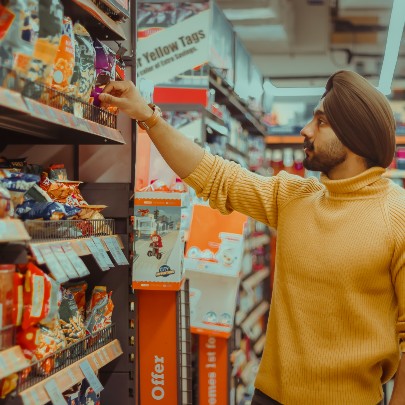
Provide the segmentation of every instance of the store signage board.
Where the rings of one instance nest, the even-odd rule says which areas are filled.
[[[163,83],[188,70],[208,62],[209,58],[209,32],[210,10],[206,10],[181,22],[137,42],[137,68],[138,76],[143,78],[152,80],[155,83]]]
[[[201,335],[199,338],[199,385],[199,404],[227,404],[229,391],[228,382],[228,340],[224,338],[220,338],[212,336],[207,336]]]

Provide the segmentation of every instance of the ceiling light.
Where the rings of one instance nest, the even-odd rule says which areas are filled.
[[[325,87],[291,88],[279,88],[275,86],[268,80],[266,80],[263,86],[265,91],[276,97],[280,97],[309,96],[322,96],[325,91]]]
[[[287,34],[283,25],[278,25],[273,24],[271,25],[261,25],[247,26],[243,25],[234,26],[234,30],[237,32],[240,37],[246,40],[257,40],[261,38],[264,38],[269,41],[274,41],[278,40],[283,41],[287,39]]]
[[[224,9],[223,11],[228,20],[235,21],[241,20],[262,19],[276,18],[277,16],[273,9],[269,7],[264,8],[260,8],[238,9]]]
[[[378,88],[383,94],[387,95],[391,93],[391,86],[396,65],[403,32],[405,23],[405,4],[404,0],[394,0],[392,10],[385,51]]]

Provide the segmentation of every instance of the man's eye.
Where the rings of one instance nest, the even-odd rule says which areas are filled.
[[[320,119],[318,119],[318,125],[325,124],[325,121],[324,121]]]

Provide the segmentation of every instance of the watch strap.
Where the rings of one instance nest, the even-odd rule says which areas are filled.
[[[138,125],[143,129],[147,131],[154,127],[158,122],[160,117],[162,116],[162,113],[160,108],[154,104],[148,104],[149,106],[153,111],[153,113],[151,117],[146,120],[142,121],[137,121]]]

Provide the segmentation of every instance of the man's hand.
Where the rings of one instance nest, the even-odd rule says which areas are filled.
[[[153,112],[141,95],[135,86],[132,81],[112,81],[107,85],[99,97],[103,107],[110,106],[118,107],[123,112],[132,118],[140,121],[144,121],[152,116]]]

